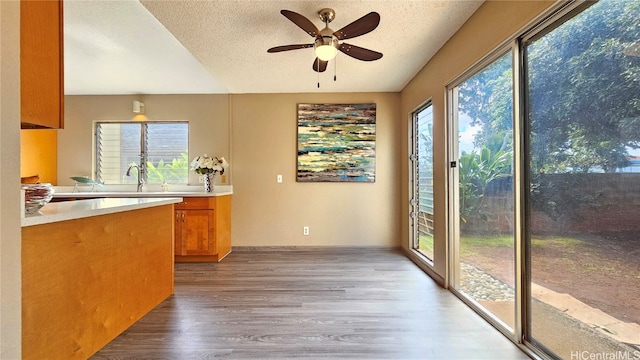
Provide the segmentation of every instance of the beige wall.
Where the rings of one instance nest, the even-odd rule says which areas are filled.
[[[231,99],[233,161],[232,166],[234,191],[232,237],[234,246],[366,246],[397,247],[400,229],[398,193],[400,189],[400,145],[399,93],[366,93],[346,94],[293,94],[233,95]],[[296,116],[298,103],[377,103],[376,128],[376,183],[296,183],[297,129]],[[303,226],[310,226],[310,236],[302,236]],[[283,174],[283,184],[276,184],[277,174]]]
[[[0,170],[0,313],[0,359],[21,359],[21,237],[20,214],[20,152],[20,112],[19,43],[19,1],[0,1]]]
[[[402,149],[407,149],[408,115],[428,98],[433,102],[434,125],[434,192],[435,208],[434,269],[440,276],[445,277],[446,261],[446,228],[447,170],[445,100],[446,85],[519,30],[539,14],[554,3],[549,1],[488,1],[477,10],[464,25],[437,53],[401,92],[402,134]],[[408,209],[408,162],[403,156],[402,167],[402,209]],[[409,240],[408,227],[402,226],[402,247],[408,247]],[[401,223],[408,224],[408,213],[403,210]]]
[[[230,157],[229,114],[229,95],[114,95],[110,96],[65,96],[65,128],[58,131],[58,185],[73,185],[73,181],[68,178],[72,176],[91,176],[93,172],[93,121],[123,120],[132,121],[140,119],[152,121],[187,120],[190,125],[190,139],[189,154],[191,158],[205,153],[210,156]],[[132,105],[133,100],[142,100],[145,105],[145,116],[133,114]],[[197,184],[198,179],[196,174],[190,172],[190,183]]]
[[[400,162],[399,93],[361,93],[357,94],[279,94],[257,95],[147,95],[141,98],[146,106],[145,116],[150,120],[190,120],[190,158],[202,153],[227,157],[231,164],[227,178],[234,187],[232,237],[234,246],[373,246],[398,247],[399,219],[398,192],[400,187],[398,170]],[[376,183],[299,183],[295,182],[297,141],[296,106],[300,102],[323,103],[356,103],[375,102],[377,106]],[[132,120],[131,105],[140,96],[66,96],[65,101],[65,129],[58,132],[58,181],[60,185],[71,185],[70,176],[90,175],[92,170],[92,123],[96,120]],[[302,226],[310,226],[310,236],[302,236]],[[283,184],[276,184],[276,174],[283,174]],[[197,184],[197,178],[192,173],[191,184]]]

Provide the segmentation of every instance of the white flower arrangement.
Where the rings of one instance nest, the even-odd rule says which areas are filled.
[[[201,156],[197,156],[191,163],[190,166],[190,170],[194,171],[198,174],[213,174],[217,173],[224,174],[225,169],[230,165],[223,157],[209,157],[205,154]]]

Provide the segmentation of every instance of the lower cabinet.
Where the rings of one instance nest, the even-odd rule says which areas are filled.
[[[231,252],[231,195],[225,196],[203,197],[185,197],[182,203],[175,204],[175,262],[218,262]]]

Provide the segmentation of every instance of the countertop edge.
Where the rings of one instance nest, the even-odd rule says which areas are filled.
[[[212,197],[233,195],[233,191],[214,192],[210,193],[202,192],[130,192],[108,191],[106,192],[68,192],[54,193],[52,198],[160,198],[183,197]]]
[[[90,199],[74,201],[51,203],[44,206],[39,213],[26,215],[21,221],[22,227],[32,226],[83,218],[121,212],[141,209],[178,203],[182,201],[182,197],[173,197],[155,198],[112,198]]]

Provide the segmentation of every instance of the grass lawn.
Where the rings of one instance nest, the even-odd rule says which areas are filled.
[[[425,254],[431,259],[433,259],[433,238],[431,235],[423,234],[419,234],[419,245],[418,250],[419,250]]]
[[[463,236],[460,240],[460,255],[464,256],[476,254],[478,249],[497,248],[513,248],[514,244],[514,238],[510,235],[497,235],[491,236],[484,235],[482,236]],[[541,237],[537,238],[532,238],[531,243],[532,248],[540,248],[548,246],[561,247],[569,249],[583,245],[584,241],[576,238],[568,237]]]

